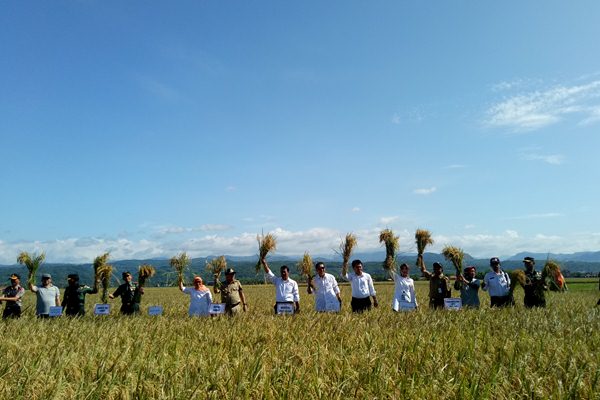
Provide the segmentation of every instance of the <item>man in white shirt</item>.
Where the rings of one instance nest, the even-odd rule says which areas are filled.
[[[293,304],[295,314],[300,312],[299,298],[299,291],[297,282],[290,278],[289,277],[289,268],[286,266],[281,266],[280,271],[281,277],[276,277],[269,268],[266,260],[262,259],[261,262],[264,268],[266,276],[275,286],[276,302],[274,309],[275,313],[278,314],[278,304]]]
[[[372,305],[371,300],[371,296],[373,299],[373,306],[378,308],[378,302],[376,296],[376,292],[374,288],[372,277],[367,273],[363,271],[363,263],[357,259],[352,261],[352,267],[355,272],[347,274],[341,276],[343,279],[350,282],[352,290],[352,294],[351,307],[353,312],[357,313],[361,313],[366,310],[370,310]]]
[[[307,290],[309,294],[315,293],[315,310],[318,312],[339,312],[341,308],[342,300],[340,296],[340,290],[334,276],[325,272],[325,266],[323,262],[318,262],[314,265],[317,273],[314,278],[309,278]]]
[[[492,270],[487,273],[484,277],[484,282],[481,287],[483,291],[488,291],[490,296],[491,307],[503,307],[510,306],[514,304],[510,289],[510,276],[500,268],[500,261],[498,257],[492,257],[490,260],[490,266]]]

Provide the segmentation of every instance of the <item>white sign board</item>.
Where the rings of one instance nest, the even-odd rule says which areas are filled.
[[[444,301],[444,308],[450,310],[460,310],[462,307],[462,302],[461,298],[445,298]]]
[[[414,302],[399,301],[395,298],[392,305],[393,310],[398,312],[401,311],[412,311],[416,309],[416,306]]]
[[[49,317],[57,317],[62,316],[62,314],[63,308],[60,306],[51,306],[49,310]]]
[[[108,304],[95,304],[94,309],[94,315],[109,315],[110,313],[110,305]]]
[[[148,311],[148,315],[151,316],[159,316],[163,314],[163,307],[161,306],[149,306]]]
[[[225,304],[223,303],[211,303],[209,307],[209,314],[213,315],[224,314],[225,312]]]
[[[293,303],[277,303],[276,311],[278,315],[287,314],[294,314],[295,310],[294,305]]]

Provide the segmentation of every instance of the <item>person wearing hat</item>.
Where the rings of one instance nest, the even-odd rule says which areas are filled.
[[[342,300],[340,294],[340,290],[337,281],[333,275],[325,272],[325,265],[322,261],[315,264],[316,275],[313,277],[308,276],[308,281],[307,290],[308,294],[315,294],[315,311],[320,312],[338,312],[341,310]]]
[[[275,287],[275,299],[274,312],[277,313],[278,304],[292,304],[294,307],[294,312],[296,313],[300,312],[299,295],[299,290],[297,282],[289,277],[289,268],[285,265],[280,267],[280,277],[276,277],[269,268],[265,259],[261,259],[260,261],[263,266],[266,277]]]
[[[41,286],[36,286],[29,282],[29,289],[36,294],[37,299],[36,306],[36,314],[38,318],[49,318],[50,307],[55,306],[61,306],[60,297],[60,292],[58,288],[52,284],[52,279],[50,274],[44,273],[41,278]]]
[[[535,261],[533,257],[524,257],[523,261],[525,268],[526,284],[523,286],[524,290],[524,304],[526,308],[541,307],[546,307],[545,292],[547,290],[547,286],[545,280],[542,276],[541,272],[535,270]]]
[[[484,277],[484,281],[481,289],[489,292],[490,298],[490,307],[505,307],[513,305],[514,303],[510,288],[511,280],[507,273],[502,270],[500,266],[500,261],[498,257],[492,257],[490,260],[490,265],[491,271],[487,272]]]
[[[64,314],[68,316],[85,316],[85,296],[88,294],[94,294],[98,292],[98,286],[96,283],[93,288],[86,285],[79,285],[79,274],[69,274],[67,279],[68,285],[65,289],[63,296],[62,305]]]
[[[468,308],[480,308],[479,289],[481,286],[481,281],[475,277],[476,273],[476,270],[474,266],[469,266],[464,269],[463,274],[458,275],[454,284],[455,290],[459,290],[461,294],[461,299],[463,307]]]
[[[10,277],[11,285],[4,288],[2,292],[3,296],[0,298],[0,302],[6,302],[2,317],[3,319],[12,318],[18,318],[21,316],[22,298],[25,294],[25,290],[20,284],[20,275],[13,273]]]
[[[430,283],[429,294],[429,306],[433,309],[444,309],[444,298],[451,298],[451,292],[449,280],[443,273],[443,266],[438,262],[433,262],[433,273],[427,271],[424,261],[422,259],[422,255],[418,255],[418,259],[417,264],[420,266],[422,274]]]
[[[133,278],[130,272],[127,271],[122,273],[122,277],[125,282],[118,287],[113,294],[109,295],[110,300],[120,296],[122,303],[120,310],[121,314],[126,315],[140,314],[140,309],[141,297],[144,293],[144,289],[133,282],[132,281]]]
[[[225,282],[218,282],[218,275],[214,274],[214,287],[213,289],[216,294],[220,293],[221,297],[221,302],[225,304],[225,311],[227,315],[232,316],[243,311],[247,311],[247,304],[241,283],[235,279],[235,270],[229,267],[225,272]]]
[[[195,276],[193,282],[194,288],[184,287],[183,282],[179,282],[179,289],[184,293],[190,295],[190,303],[188,312],[190,317],[195,316],[209,316],[209,309],[212,302],[212,295],[209,289],[203,284],[203,279],[199,276]]]

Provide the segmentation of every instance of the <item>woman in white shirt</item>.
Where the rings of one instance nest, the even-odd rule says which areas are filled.
[[[395,283],[395,289],[394,298],[392,304],[393,311],[404,311],[416,309],[418,305],[416,298],[413,279],[409,277],[409,266],[404,262],[400,267],[400,276],[394,270],[389,272]]]
[[[197,276],[193,280],[194,288],[188,288],[184,287],[182,282],[179,283],[179,289],[184,293],[190,295],[189,316],[208,316],[210,304],[212,303],[212,295],[209,289],[204,285],[201,277]]]

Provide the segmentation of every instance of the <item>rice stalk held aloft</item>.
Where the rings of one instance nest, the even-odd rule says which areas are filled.
[[[95,258],[93,263],[94,275],[94,288],[97,292],[98,288],[98,284],[101,280],[101,276],[100,276],[99,272],[107,263],[110,254],[111,253],[107,252],[102,255]]]
[[[348,269],[348,264],[353,250],[357,243],[357,237],[351,233],[347,233],[345,237],[342,241],[340,245],[340,252],[342,256],[342,275],[346,276]]]
[[[561,271],[560,264],[553,260],[547,260],[545,265],[542,271],[542,277],[545,281],[546,278],[550,278],[550,290],[557,291],[562,291],[566,290],[566,284],[565,279]]]
[[[514,270],[509,273],[510,279],[511,280],[510,287],[511,293],[516,287],[518,283],[521,287],[525,286],[527,282],[527,278],[524,271],[520,270]]]
[[[434,242],[431,236],[431,232],[427,230],[421,229],[417,229],[415,233],[415,239],[417,247],[418,255],[420,256],[417,260],[417,267],[423,267],[419,261],[420,259],[422,262],[422,257],[427,246],[433,244]]]
[[[256,265],[256,272],[260,271],[262,267],[262,260],[264,260],[270,252],[276,251],[276,239],[274,235],[269,233],[266,235],[257,235],[257,239],[259,246],[259,259]]]
[[[178,255],[171,258],[170,261],[170,266],[177,272],[178,278],[178,284],[183,284],[183,275],[185,271],[191,264],[191,260],[185,251]]]
[[[220,279],[221,272],[227,268],[227,263],[226,259],[224,255],[223,255],[206,262],[206,266],[205,269],[211,273],[215,277],[215,281],[218,282]]]
[[[463,250],[457,247],[451,246],[447,246],[443,248],[442,253],[446,260],[451,261],[454,266],[456,270],[457,276],[462,273],[462,264],[464,256]]]
[[[28,270],[28,283],[35,285],[35,275],[38,269],[45,259],[45,252],[38,255],[36,253],[30,254],[26,252],[21,252],[17,258],[17,262],[22,265],[25,265]]]
[[[155,268],[151,265],[147,264],[144,264],[139,267],[138,276],[138,283],[140,287],[144,287],[147,280],[153,276],[154,276],[156,272]]]
[[[379,239],[380,243],[384,243],[386,250],[386,258],[383,264],[384,269],[387,271],[396,271],[396,258],[395,256],[396,252],[399,248],[399,237],[394,235],[392,229],[384,229],[380,234]]]
[[[305,252],[303,257],[297,265],[300,275],[306,277],[308,282],[309,280],[310,282],[312,269],[313,262],[311,257],[308,252]]]
[[[97,269],[97,276],[101,284],[102,288],[101,296],[101,300],[103,304],[108,304],[108,290],[112,273],[112,266],[108,264],[104,264]]]

